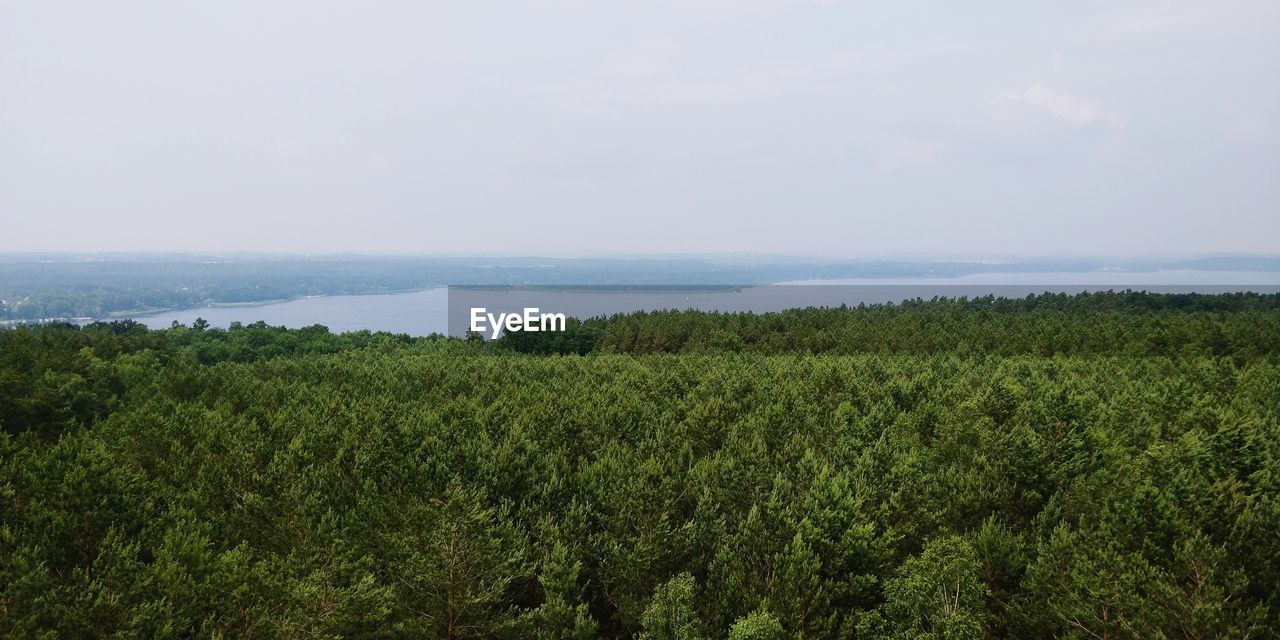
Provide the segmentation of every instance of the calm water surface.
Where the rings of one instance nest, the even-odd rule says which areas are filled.
[[[794,296],[770,287],[746,288],[737,293],[688,296],[682,294],[626,293],[557,293],[553,299],[515,296],[510,303],[521,305],[542,303],[544,311],[554,306],[577,316],[675,307],[733,311],[748,310],[760,312],[799,306],[850,304],[894,301],[906,297],[1001,295],[1018,296],[1046,291],[1069,292],[1130,288],[1169,292],[1199,290],[1208,293],[1220,291],[1224,284],[1238,290],[1273,292],[1280,290],[1280,272],[1181,271],[1152,272],[1024,273],[975,274],[953,278],[913,278],[810,280],[782,283],[789,285],[845,285],[845,288],[797,287]],[[164,328],[175,322],[189,325],[200,317],[217,327],[227,327],[233,322],[249,323],[263,321],[272,326],[302,327],[320,324],[335,332],[366,330],[421,335],[450,332],[448,289],[437,288],[407,293],[318,297],[254,306],[197,308],[134,317],[151,328]]]
[[[365,330],[404,333],[417,336],[436,332],[445,333],[447,326],[447,288],[437,288],[407,293],[316,297],[263,305],[230,307],[208,307],[167,312],[134,318],[152,328],[169,327],[175,321],[188,326],[200,317],[216,327],[228,327],[233,321],[247,324],[261,320],[269,325],[295,328],[321,324],[336,332]]]

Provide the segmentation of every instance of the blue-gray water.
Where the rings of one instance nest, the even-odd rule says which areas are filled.
[[[1083,290],[1142,289],[1165,292],[1243,290],[1274,292],[1280,289],[1280,272],[1161,271],[1153,272],[1025,273],[977,274],[954,278],[853,279],[791,282],[786,285],[830,285],[834,286],[753,287],[732,291],[696,294],[627,290],[607,293],[557,290],[551,294],[546,287],[515,293],[467,293],[468,298],[459,298],[455,289],[454,307],[484,305],[493,310],[541,305],[543,311],[561,311],[580,316],[634,311],[645,309],[687,308],[733,311],[771,311],[789,307],[888,302],[910,297],[999,295],[1015,296],[1052,291],[1072,293]],[[321,323],[336,332],[365,330],[424,335],[431,333],[458,333],[458,318],[465,317],[466,310],[455,309],[450,327],[450,295],[447,289],[440,288],[408,293],[318,297],[254,306],[196,308],[135,317],[152,328],[165,328],[175,321],[187,325],[202,317],[213,326],[225,327],[236,321],[247,324],[261,320],[272,326],[302,327]],[[499,302],[495,294],[507,299]]]
[[[316,297],[261,305],[229,307],[207,307],[140,316],[134,318],[152,328],[168,327],[174,322],[189,325],[200,317],[216,327],[228,327],[233,321],[247,324],[261,320],[272,326],[302,327],[321,324],[336,332],[365,330],[424,335],[434,332],[445,333],[447,326],[447,289],[437,288],[407,293]]]

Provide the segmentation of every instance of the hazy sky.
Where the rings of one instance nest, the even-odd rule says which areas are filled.
[[[0,251],[131,250],[366,252],[572,255],[742,251],[855,257],[1240,252],[1280,254],[1280,2],[1273,0],[966,2],[752,0],[154,1],[0,0]]]

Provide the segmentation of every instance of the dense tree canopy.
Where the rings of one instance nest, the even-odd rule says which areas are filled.
[[[1280,625],[1280,378],[1275,297],[1157,298],[1115,294],[1011,301],[934,301],[863,309],[805,310],[766,315],[642,314],[577,324],[593,331],[559,355],[518,354],[519,339],[491,342],[254,326],[152,330],[130,323],[0,330],[0,637],[733,638],[1275,638]]]
[[[919,300],[851,308],[805,308],[773,313],[728,313],[672,310],[634,313],[571,322],[568,331],[553,333],[514,333],[503,338],[506,347],[524,353],[714,353],[718,352],[854,354],[858,353],[1028,355],[1228,355],[1252,358],[1270,353],[1280,341],[1280,295],[1245,293],[1224,295],[1162,294],[1128,291],[1073,294],[1048,293],[1012,299],[991,297]]]

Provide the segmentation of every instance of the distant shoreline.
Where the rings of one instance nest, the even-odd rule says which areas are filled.
[[[280,304],[308,299],[346,297],[408,294],[444,288],[444,286],[431,286],[431,287],[358,293],[324,294],[316,294],[260,301],[232,302],[216,302],[194,307],[182,307],[144,310],[145,312],[134,311],[114,312],[105,318],[96,318],[95,321],[102,320],[106,321],[131,318],[143,318],[156,316],[166,313],[190,311],[209,308],[248,308]]]
[[[709,285],[687,284],[650,285],[656,287],[742,287],[780,285],[894,285],[951,283],[970,286],[993,286],[1004,284],[1059,286],[1082,286],[1140,290],[1144,287],[1193,286],[1213,286],[1272,287],[1280,286],[1280,271],[1262,270],[1179,269],[1108,270],[1087,271],[991,271],[952,275],[926,274],[915,276],[886,276],[882,277],[779,279],[770,281],[732,285]],[[130,319],[142,320],[170,313],[198,312],[203,309],[227,309],[264,307],[309,299],[401,295],[448,288],[446,284],[430,286],[349,293],[312,294],[253,301],[215,302],[189,307],[160,307],[109,312],[104,316],[88,316],[8,319],[0,320],[0,328],[32,324],[44,324],[64,322],[81,325]],[[1235,282],[1207,282],[1192,278],[1185,282],[1106,282],[1110,278],[1127,276],[1140,280],[1146,275],[1178,273],[1219,274],[1250,274]],[[527,285],[542,287],[561,286],[570,291],[578,287],[610,287],[607,283],[577,285]],[[625,290],[648,285],[616,285]],[[504,284],[490,286],[501,288],[526,286]],[[1068,281],[1060,278],[1064,275],[1071,276]],[[992,278],[1005,282],[987,282]],[[1043,278],[1044,282],[1028,282]]]
[[[47,324],[64,322],[80,325],[85,325],[97,322],[108,322],[128,319],[153,317],[167,313],[193,311],[205,309],[246,308],[260,307],[309,299],[325,298],[408,294],[444,288],[446,286],[431,286],[431,287],[358,293],[324,294],[316,294],[258,301],[230,302],[216,302],[193,307],[151,308],[147,309],[112,312],[106,316],[63,317],[16,319],[0,320],[0,328],[14,327],[29,324]]]

